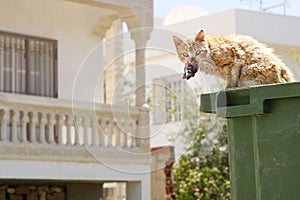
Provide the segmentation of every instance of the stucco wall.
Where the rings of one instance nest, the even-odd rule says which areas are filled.
[[[73,85],[76,74],[81,64],[89,53],[102,39],[93,32],[100,22],[102,16],[111,15],[113,11],[102,8],[76,3],[70,1],[54,0],[25,0],[2,0],[0,3],[0,30],[54,39],[58,41],[58,84],[59,98],[64,99],[71,99],[72,95]],[[89,92],[93,92],[95,88],[91,88],[96,81],[96,77],[89,77],[89,81],[86,81],[87,87],[87,91],[83,90],[81,96],[77,95],[78,100],[85,101],[91,101],[92,99],[86,97],[85,93]],[[93,65],[91,66],[89,74],[95,74],[96,69],[97,75],[101,73],[102,69],[101,58],[92,60],[89,64]],[[101,101],[101,95],[98,95],[98,101]]]

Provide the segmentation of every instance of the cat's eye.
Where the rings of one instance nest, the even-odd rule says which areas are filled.
[[[188,54],[186,53],[181,54],[185,57],[188,57]]]
[[[196,55],[199,55],[201,52],[201,50],[197,50],[196,53]]]

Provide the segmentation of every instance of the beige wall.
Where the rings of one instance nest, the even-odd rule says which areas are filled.
[[[74,80],[79,67],[85,58],[89,53],[101,40],[101,38],[93,33],[93,31],[99,24],[102,16],[114,14],[112,11],[97,7],[90,6],[73,2],[60,0],[0,0],[0,30],[24,34],[54,39],[58,41],[58,66],[59,98],[64,99],[71,99]],[[78,100],[87,101],[91,101],[90,95],[85,95],[85,93],[92,92],[96,88],[88,89],[88,91],[83,90],[81,96],[77,95]],[[94,60],[90,64],[95,65],[90,69],[94,70],[98,70],[97,73],[101,72],[102,68],[100,60]],[[87,81],[89,87],[93,86],[96,81],[96,76],[91,80]],[[101,101],[100,96],[98,101]]]

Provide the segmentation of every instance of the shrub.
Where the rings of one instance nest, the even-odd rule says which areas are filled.
[[[193,141],[188,150],[186,155],[182,155],[178,163],[174,167],[173,173],[175,185],[175,190],[174,194],[177,200],[226,200],[230,199],[230,187],[228,161],[227,134],[227,127],[221,123],[221,130],[220,128],[212,127],[208,128],[209,117],[202,119],[198,127],[190,129],[190,135],[184,138],[186,143]],[[208,141],[206,136],[213,131],[219,131],[219,137],[215,133],[215,137]],[[207,155],[203,153],[207,151]],[[191,132],[194,135],[191,137]]]

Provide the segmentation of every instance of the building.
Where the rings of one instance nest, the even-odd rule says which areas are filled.
[[[143,65],[145,61],[145,51],[136,47],[143,47],[150,36],[151,30],[145,31],[141,34],[133,29],[144,27],[152,27],[152,1],[146,0],[136,0],[132,1],[120,0],[10,0],[0,0],[0,125],[0,199],[51,199],[60,200],[105,199],[105,192],[109,186],[103,187],[104,183],[121,182],[126,189],[126,198],[133,200],[150,199],[150,177],[149,130],[147,126],[148,110],[141,107],[145,100],[145,91],[142,87],[135,96],[136,107],[105,104],[105,90],[108,86],[103,79],[106,68],[103,60],[107,55],[103,46],[108,31],[115,22],[119,20],[126,23],[134,44],[135,59],[136,65]],[[145,71],[139,69],[136,73],[138,84],[143,85]]]
[[[182,79],[183,65],[176,56],[175,49],[172,39],[172,35],[180,36],[183,38],[194,35],[202,29],[209,35],[234,34],[242,34],[251,36],[273,48],[275,52],[291,70],[295,76],[296,81],[300,79],[300,63],[295,60],[295,52],[300,53],[300,42],[298,38],[300,31],[298,24],[300,24],[300,18],[263,12],[240,10],[231,10],[219,13],[209,14],[198,9],[200,17],[194,17],[183,21],[181,15],[187,18],[192,9],[183,5],[181,9],[177,8],[170,12],[171,16],[167,16],[165,21],[160,19],[156,19],[155,28],[147,45],[150,50],[147,55],[146,61],[147,67],[147,78],[146,82],[152,83],[153,87],[151,96],[153,108],[151,112],[152,116],[152,124],[150,129],[151,143],[152,149],[159,149],[159,151],[153,151],[152,155],[154,166],[156,171],[152,176],[152,191],[159,191],[156,193],[152,192],[152,200],[163,198],[164,194],[161,189],[165,184],[164,178],[158,179],[157,173],[163,176],[164,163],[169,159],[159,160],[157,154],[162,154],[162,147],[169,148],[169,146],[174,146],[175,154],[175,160],[179,159],[181,154],[185,152],[186,147],[182,143],[182,139],[179,133],[182,129],[184,125],[182,115],[186,102],[182,96],[183,90],[189,89],[189,91],[195,87],[200,87],[202,91],[211,92],[222,89],[221,81],[214,77],[207,75],[198,72],[196,77],[187,81]],[[199,103],[199,94],[192,92],[188,92],[183,95]],[[160,37],[161,39],[165,42],[158,43]],[[171,21],[173,19],[180,21]]]
[[[157,40],[156,35],[163,33],[170,37],[174,34],[184,37],[195,35],[199,30],[204,29],[207,35],[234,34],[239,34],[250,35],[262,42],[273,48],[275,52],[291,70],[295,76],[296,80],[299,80],[300,65],[295,59],[293,52],[300,52],[300,44],[298,37],[300,30],[296,25],[300,22],[300,18],[262,12],[241,10],[230,10],[225,12],[208,15],[182,22],[170,24],[166,26],[161,25],[160,29],[155,29],[152,34],[152,37],[147,46],[149,48],[158,47],[155,40]],[[169,53],[158,50],[154,53],[147,55],[146,63],[148,67],[147,70],[147,81],[154,83],[157,87],[158,92],[153,92],[153,100],[155,105],[161,105],[161,95],[165,95],[161,89],[161,86],[165,87],[174,92],[178,91],[187,84],[195,84],[195,82],[203,83],[207,81],[208,87],[203,89],[212,91],[219,89],[211,86],[211,81],[215,81],[215,77],[208,76],[201,73],[202,80],[199,76],[188,81],[181,79],[183,68],[182,64],[178,59],[175,53],[175,48],[172,39],[165,38],[165,46]],[[159,125],[163,123],[166,130],[168,122],[181,121],[176,117],[169,119],[170,116],[162,114],[165,110],[159,110],[156,115],[154,111],[152,131],[161,130],[156,134],[150,133],[154,136],[151,141],[151,147],[162,146],[164,143],[170,145],[166,133],[162,134],[164,129],[158,129],[155,124]],[[158,73],[153,72],[158,68],[166,68]],[[166,111],[171,108],[166,107]],[[177,152],[177,157],[181,154]],[[175,116],[179,116],[178,112]]]

